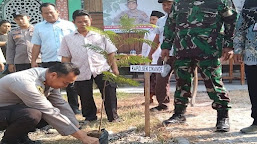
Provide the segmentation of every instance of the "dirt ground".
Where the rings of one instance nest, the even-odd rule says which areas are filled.
[[[238,144],[247,144],[251,143],[256,144],[257,142],[257,135],[255,134],[248,135],[240,133],[240,129],[252,124],[252,118],[250,117],[251,111],[250,112],[251,107],[247,91],[231,91],[229,94],[231,98],[231,102],[232,108],[229,113],[230,119],[231,128],[230,132],[226,133],[218,133],[214,132],[216,121],[216,116],[217,112],[210,107],[212,102],[208,97],[206,93],[198,93],[196,100],[196,107],[188,107],[186,116],[187,118],[187,123],[182,125],[176,125],[165,128],[172,134],[172,137],[183,137],[187,139],[192,143],[203,144],[231,144],[229,143]],[[158,117],[161,121],[170,116],[166,114],[157,114],[156,117]]]
[[[252,134],[248,135],[240,133],[240,129],[250,125],[252,123],[252,119],[250,116],[251,111],[250,110],[251,106],[249,100],[248,93],[245,89],[244,91],[230,91],[229,94],[231,98],[231,102],[232,108],[229,113],[230,117],[231,131],[227,133],[218,133],[214,132],[216,121],[216,111],[211,108],[212,101],[208,98],[207,94],[203,92],[198,93],[196,99],[196,106],[192,107],[189,106],[186,114],[187,120],[186,124],[178,125],[174,125],[167,127],[162,127],[161,122],[171,116],[173,107],[171,102],[171,110],[169,111],[151,114],[151,124],[153,123],[151,130],[151,137],[144,141],[144,130],[143,126],[144,122],[143,113],[145,107],[140,104],[145,100],[142,94],[130,94],[118,99],[119,114],[124,121],[118,124],[108,123],[104,118],[104,126],[108,131],[112,131],[113,133],[118,134],[125,129],[129,129],[132,127],[136,127],[136,131],[132,133],[123,134],[123,139],[121,140],[117,139],[110,142],[115,144],[122,143],[175,143],[173,140],[181,137],[187,139],[190,143],[197,144],[257,144],[257,134]],[[68,144],[81,143],[70,137],[63,137],[57,134],[45,134],[41,132],[37,132],[29,135],[34,139],[39,139],[45,144]],[[93,127],[93,128],[97,127],[95,123],[89,124],[89,128]],[[97,100],[97,105],[101,104],[99,100]],[[155,104],[150,106],[152,107],[157,104],[155,99]],[[139,141],[138,136],[141,136]],[[137,136],[137,139],[133,138]]]

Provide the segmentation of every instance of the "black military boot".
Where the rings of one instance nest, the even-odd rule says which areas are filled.
[[[186,107],[182,106],[184,107],[180,106],[175,106],[174,114],[167,120],[165,120],[161,123],[165,126],[167,126],[173,124],[184,123],[186,122],[186,118],[184,114],[185,114],[186,110]]]
[[[216,132],[228,132],[230,131],[230,127],[229,120],[228,110],[217,110],[217,119],[216,128]]]

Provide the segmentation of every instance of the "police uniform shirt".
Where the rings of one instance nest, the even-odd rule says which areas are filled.
[[[60,134],[65,135],[69,135],[74,133],[78,130],[77,126],[79,125],[78,121],[77,121],[73,112],[69,105],[62,97],[59,89],[47,88],[44,84],[46,72],[47,69],[43,68],[34,68],[26,70],[10,74],[0,79],[0,107],[19,104],[24,104],[30,107],[38,110],[42,112],[42,118],[56,129]]]
[[[32,37],[34,28],[33,25],[30,25],[28,29],[21,29],[20,27],[15,29],[10,32],[8,36],[7,53],[7,60],[6,58],[7,64],[27,64],[31,63],[32,51],[33,44],[30,42]],[[40,62],[40,58],[39,59],[38,57],[37,62]]]
[[[0,42],[6,42],[8,39],[8,35],[4,34],[0,34]],[[0,47],[2,51],[5,58],[6,58],[6,49],[7,49],[6,45],[1,47]]]

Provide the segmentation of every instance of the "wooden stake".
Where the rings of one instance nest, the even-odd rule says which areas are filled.
[[[149,72],[145,72],[144,74],[145,80],[145,90],[144,88],[145,92],[145,136],[148,136],[149,138],[150,134],[150,112],[149,108],[150,100],[150,74]],[[148,63],[147,65],[149,65]]]

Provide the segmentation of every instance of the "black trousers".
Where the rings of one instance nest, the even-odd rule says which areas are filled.
[[[45,124],[39,124],[41,121],[42,113],[38,110],[30,108],[22,104],[17,104],[19,105],[13,105],[2,107],[0,107],[0,130],[6,130],[2,139],[2,140],[11,144],[15,144],[17,140],[25,136],[30,132],[35,131],[35,128],[40,128],[46,125],[45,121],[43,119],[42,122]]]
[[[81,103],[82,109],[82,114],[86,119],[87,120],[93,120],[97,119],[97,118],[96,114],[97,110],[94,100],[93,95],[93,80],[94,80],[100,91],[103,98],[103,91],[105,80],[103,80],[103,75],[101,74],[97,76],[94,79],[93,75],[90,80],[80,81],[76,81],[75,83],[75,87],[79,96],[80,96]],[[117,104],[116,89],[117,85],[113,83],[111,83],[107,81],[106,83],[105,92],[105,99],[104,104],[107,117],[109,121],[112,121],[118,118],[117,109]]]
[[[247,82],[249,94],[250,99],[252,106],[252,110],[251,117],[254,119],[253,124],[256,125],[257,125],[257,91],[256,87],[257,83],[257,65],[250,66],[246,65],[245,66],[245,71]]]
[[[76,92],[74,84],[70,84],[66,87],[67,99],[68,97],[68,102],[73,111],[77,110],[79,109],[78,96],[77,92]]]
[[[42,67],[44,68],[48,68],[58,63],[62,63],[61,62],[55,61],[51,62],[42,62]]]
[[[24,70],[29,69],[31,68],[31,64],[15,64],[15,66],[16,72]]]

